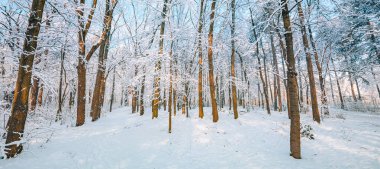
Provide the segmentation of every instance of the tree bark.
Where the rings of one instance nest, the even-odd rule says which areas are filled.
[[[304,20],[304,16],[301,4],[297,2],[298,14],[300,22],[301,28],[302,38],[303,42],[304,50],[306,57],[307,66],[309,79],[310,93],[311,97],[313,120],[319,123],[320,123],[320,116],[318,108],[318,104],[316,91],[314,75],[313,70],[313,65],[312,63],[310,50],[309,43],[307,37],[305,25]]]
[[[358,98],[360,102],[362,99],[360,91],[359,84],[357,78],[355,78],[355,82],[358,93]]]
[[[133,86],[132,97],[132,113],[136,113],[137,107],[137,96],[138,98],[137,93],[137,86],[135,85]],[[137,77],[138,72],[138,68],[136,65],[135,67],[135,77]]]
[[[274,76],[274,109],[277,111],[282,112],[282,106],[281,89],[281,83],[279,75],[278,63],[276,53],[276,51],[273,40],[273,36],[274,35],[270,34],[271,52],[272,50],[273,60],[273,66],[275,75]]]
[[[44,85],[45,84],[41,83],[39,89],[37,103],[38,101],[38,106],[41,107],[42,105],[43,99],[44,89]]]
[[[33,76],[33,83],[31,88],[30,97],[31,101],[30,99],[30,110],[32,113],[35,109],[37,104],[38,95],[39,87],[39,83],[40,79],[36,76]]]
[[[145,88],[145,66],[143,69],[143,74],[141,87],[140,96],[140,116],[144,115],[144,94],[145,90],[144,92]]]
[[[334,106],[336,102],[335,101],[335,97],[333,87],[333,82],[332,84],[333,81],[332,80],[330,67],[328,66],[329,75],[330,87],[332,98],[334,104]]]
[[[279,39],[280,49],[281,47],[282,60],[283,74],[284,78],[283,79],[283,83],[285,87],[286,102],[287,106],[288,117],[289,119],[291,118],[291,114],[289,108],[290,107],[289,102],[289,94],[287,84],[287,79],[284,77],[287,77],[286,70],[285,72],[285,67],[289,65],[287,63],[285,66],[285,60],[287,60],[286,51],[282,38],[280,31],[277,25],[276,26],[275,30],[277,35]]]
[[[90,112],[92,119],[92,121],[95,121],[100,118],[101,112],[103,106],[104,98],[104,94],[106,82],[106,77],[105,73],[109,47],[110,39],[110,32],[112,21],[113,14],[113,10],[116,4],[113,3],[111,7],[111,5],[110,0],[107,0],[106,3],[105,14],[103,24],[103,30],[102,34],[106,34],[105,38],[100,45],[98,63],[98,67],[95,85],[94,89],[92,102],[91,107],[91,112]]]
[[[235,38],[235,20],[236,16],[235,11],[235,0],[232,0],[231,4],[232,12],[232,18],[231,37],[231,44],[232,48],[231,55],[231,68],[232,94],[232,101],[233,105],[234,119],[237,119],[238,117],[238,113],[237,106],[238,108],[237,101],[236,87],[235,62]]]
[[[161,62],[160,60],[156,63],[155,67],[155,71],[157,74],[155,75],[154,82],[154,95],[153,100],[152,115],[152,119],[157,118],[158,118],[158,110],[160,95],[160,76],[161,66]],[[165,33],[165,25],[166,17],[168,9],[168,0],[164,0],[163,10],[162,10],[161,14],[162,20],[160,30],[159,50],[159,56],[162,57],[164,48],[164,37],[163,37]]]
[[[315,60],[315,63],[317,67],[319,80],[319,84],[321,91],[321,102],[322,106],[321,113],[324,115],[329,115],[328,101],[326,93],[325,84],[325,80],[323,76],[323,72],[321,63],[319,61],[319,56],[316,47],[315,42],[313,38],[312,32],[310,24],[309,23],[308,28],[311,45],[312,47]]]
[[[351,89],[352,96],[354,101],[357,102],[357,98],[354,90],[354,86],[351,73],[352,72],[348,72],[350,85]]]
[[[214,75],[213,68],[214,70],[213,63],[213,36],[214,24],[215,12],[216,0],[212,0],[211,6],[210,23],[208,38],[208,57],[209,75],[209,79],[210,93],[210,97],[212,108],[212,110],[213,122],[217,122],[219,118],[218,115],[217,105],[215,93]]]
[[[301,65],[301,57],[297,57],[298,75],[299,74],[298,78],[298,82],[299,96],[300,108],[302,112],[304,109],[304,100],[303,87],[302,74],[301,70],[302,72]]]
[[[204,0],[201,0],[200,3],[200,13],[198,21],[198,55],[199,59],[198,64],[199,62],[198,83],[198,109],[199,107],[198,114],[199,118],[201,118],[201,120],[204,116],[203,105],[203,57],[202,42],[202,38],[203,20],[203,12]]]
[[[80,0],[80,8],[78,8],[76,12],[77,12],[79,25],[78,38],[78,50],[79,50],[78,54],[79,54],[78,58],[77,73],[78,79],[77,83],[78,87],[77,96],[77,113],[76,126],[80,126],[84,124],[85,120],[86,90],[86,58],[85,53],[86,55],[86,49],[85,45],[86,41],[86,36],[92,22],[92,18],[94,14],[96,8],[97,2],[97,0],[93,0],[93,2],[91,10],[86,23],[83,22],[84,12],[85,0]]]
[[[254,21],[253,23],[253,13],[251,8],[249,9],[250,11],[251,21],[253,32],[254,37],[256,41],[256,51],[258,62],[259,68],[258,66],[260,78],[263,85],[264,94],[265,98],[266,109],[268,114],[271,114],[270,109],[269,100],[268,91],[268,87],[265,86],[267,85],[262,71],[261,62],[259,51],[259,39],[257,37]],[[260,41],[260,42],[262,46],[261,38]],[[262,100],[262,105],[264,105],[263,101]],[[265,55],[265,53],[262,54]],[[264,50],[263,51],[264,53]]]
[[[110,103],[109,112],[112,112],[114,97],[115,84],[115,80],[116,68],[115,66],[113,73],[113,79],[111,92]]]
[[[291,115],[290,138],[290,155],[297,159],[301,159],[301,155],[300,124],[300,119],[298,99],[297,78],[297,74],[295,68],[295,63],[293,47],[293,41],[291,25],[288,7],[288,0],[281,0],[281,6],[283,6],[282,11],[282,15],[284,27],[286,32],[285,35],[286,48],[287,53],[288,73],[287,72],[288,82],[289,102]]]
[[[26,119],[28,110],[28,103],[30,86],[35,50],[37,47],[37,41],[40,30],[41,21],[45,4],[45,0],[33,0],[32,2],[29,19],[23,46],[23,51],[20,57],[19,62],[19,66],[13,101],[12,103],[11,114],[8,120],[6,129],[7,133],[5,150],[5,154],[7,158],[11,158],[15,156],[21,152],[23,148],[21,143],[17,143],[23,137],[25,124]]]
[[[334,62],[334,61],[331,57],[331,61],[333,65],[335,76],[335,77],[337,84],[339,96],[341,104],[341,109],[344,109],[344,102],[342,94],[340,85],[338,76],[336,70]]]
[[[62,110],[63,98],[62,94],[63,82],[64,64],[65,54],[65,50],[66,50],[64,46],[63,49],[61,51],[61,61],[60,78],[58,92],[58,108],[55,121],[57,122],[58,121],[62,119]]]

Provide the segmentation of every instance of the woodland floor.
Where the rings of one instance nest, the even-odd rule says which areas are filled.
[[[320,125],[312,122],[310,114],[301,114],[302,124],[308,124],[312,126],[315,139],[302,138],[302,160],[296,160],[289,156],[289,122],[286,112],[272,112],[272,115],[267,115],[263,110],[255,108],[248,113],[241,113],[238,120],[233,120],[233,115],[223,110],[219,111],[220,118],[218,123],[211,123],[210,108],[205,108],[206,117],[202,120],[197,118],[197,108],[190,111],[191,119],[179,114],[173,118],[173,130],[171,135],[167,131],[168,116],[166,112],[160,112],[158,120],[152,120],[150,112],[144,115],[132,114],[130,108],[121,108],[106,114],[97,122],[87,122],[83,127],[64,127],[57,124],[49,140],[35,139],[28,140],[23,153],[14,159],[0,160],[0,169],[77,169],[171,169],[227,169],[232,168],[237,169],[272,168],[270,169],[299,168],[305,169],[309,168],[330,169],[339,168],[343,169],[350,168],[380,168],[380,114],[352,112],[332,109],[330,118],[324,118]]]

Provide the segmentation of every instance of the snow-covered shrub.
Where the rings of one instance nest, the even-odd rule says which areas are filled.
[[[342,113],[340,113],[336,115],[336,118],[345,120],[346,119]]]
[[[362,112],[380,112],[380,105],[376,104],[377,103],[373,103],[362,101],[352,101],[350,102],[346,102],[345,109],[345,110],[349,111]]]
[[[238,110],[239,114],[242,115],[247,113],[248,111],[249,110],[245,109],[242,108]]]
[[[311,140],[314,140],[313,128],[309,125],[302,125],[301,123],[301,137],[303,137],[307,138]]]

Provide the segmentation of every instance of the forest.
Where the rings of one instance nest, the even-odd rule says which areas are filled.
[[[380,168],[380,1],[376,0],[0,0],[0,169],[40,168],[258,168]]]

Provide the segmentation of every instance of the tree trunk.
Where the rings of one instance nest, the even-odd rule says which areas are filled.
[[[78,79],[77,83],[78,87],[77,98],[77,113],[76,126],[80,126],[84,124],[85,120],[85,112],[86,96],[85,91],[86,93],[86,71],[85,50],[85,40],[86,36],[85,25],[83,21],[79,21],[80,25],[80,27],[78,33],[78,50],[79,50],[78,54],[79,54],[78,58],[77,73]],[[81,0],[80,3],[81,8],[77,10],[78,16],[78,20],[82,19],[84,15],[84,11],[83,6],[85,6],[85,0]],[[87,22],[86,25],[87,27]]]
[[[259,51],[259,44],[256,32],[255,25],[253,21],[253,13],[251,8],[250,7],[251,21],[252,26],[253,30],[253,34],[256,41],[256,51],[258,62],[258,66],[260,78],[263,85],[264,94],[265,98],[266,107],[268,115],[269,114],[271,114],[270,111],[269,99],[268,92],[268,87],[265,86],[267,85],[262,71],[261,62]],[[262,42],[260,38],[260,42],[262,46]],[[262,104],[263,105],[264,105],[263,101]],[[262,54],[265,55],[265,53]],[[264,53],[264,50],[263,51]]]
[[[360,102],[362,99],[360,91],[359,84],[357,78],[355,78],[355,81],[358,93],[358,98]]]
[[[34,76],[33,77],[33,83],[31,88],[30,97],[31,101],[30,99],[30,110],[32,113],[35,109],[37,104],[38,95],[39,87],[39,83],[40,79],[38,77]]]
[[[259,81],[257,85],[258,89],[258,104],[260,108],[263,103],[261,101],[261,90],[260,83]]]
[[[77,83],[78,87],[77,98],[77,113],[76,126],[80,126],[84,124],[85,120],[85,111],[86,97],[85,93],[86,89],[86,64],[84,60],[85,54],[85,38],[82,34],[84,33],[79,33],[79,52],[77,70],[77,74],[78,78]],[[78,31],[81,32],[81,31],[82,30]]]
[[[219,118],[218,115],[217,104],[216,102],[214,78],[213,68],[214,70],[213,63],[213,36],[214,24],[215,12],[216,0],[212,0],[211,6],[210,23],[208,38],[208,57],[209,75],[209,79],[210,93],[210,97],[212,108],[212,110],[213,122],[217,122]]]
[[[335,101],[335,97],[333,87],[332,79],[331,75],[331,71],[328,65],[329,75],[330,87],[332,98],[334,104],[334,106],[336,102]]]
[[[218,71],[215,78],[216,92],[216,101],[218,105],[220,104],[220,100],[219,91],[220,91],[219,86],[219,80],[218,77],[219,77],[218,73],[219,75]]]
[[[120,102],[120,106],[123,106],[124,98],[125,93],[124,92],[124,87],[122,87],[121,97]]]
[[[373,69],[373,67],[371,67],[371,71],[375,82],[376,82],[376,86],[379,97],[380,99],[380,88],[377,82],[375,73]]]
[[[63,79],[64,65],[65,53],[65,49],[66,51],[65,46],[61,51],[61,61],[60,78],[58,92],[58,108],[55,121],[57,122],[58,121],[62,119],[62,110],[63,98],[62,93]]]
[[[169,99],[169,109],[168,107],[169,111],[169,117],[168,121],[169,119],[168,126],[168,133],[171,133],[172,129],[172,114],[171,105],[172,97],[171,99],[172,91],[172,82],[170,82],[171,86],[170,84]],[[170,78],[171,80],[171,75]]]
[[[164,88],[163,93],[164,97],[163,95],[163,103],[164,111],[166,111],[167,102],[166,99],[166,88]]]
[[[263,87],[265,87],[264,90],[264,95],[266,92],[266,98],[268,99],[267,106],[267,110],[270,110],[270,102],[271,104],[270,100],[271,100],[273,104],[273,97],[272,92],[270,86],[271,86],[270,84],[270,80],[268,80],[268,76],[269,76],[268,74],[266,61],[267,59],[267,55],[266,55],[262,41],[262,39],[260,39],[261,48],[263,53],[263,63],[264,71],[263,73],[265,81],[263,84],[264,84]],[[270,97],[271,99],[268,98]],[[268,90],[269,88],[269,92]]]
[[[240,58],[241,69],[241,73],[242,79],[244,76],[244,82],[247,83],[247,90],[242,90],[241,94],[242,96],[242,102],[243,102],[242,104],[244,109],[245,109],[247,105],[247,111],[249,108],[249,85],[250,87],[247,75],[247,72],[245,68],[244,69],[244,65],[242,57],[238,52],[239,60]]]
[[[272,50],[273,60],[273,66],[275,75],[274,76],[274,109],[277,110],[277,108],[279,112],[282,112],[282,105],[281,88],[281,83],[279,75],[278,63],[276,53],[276,51],[273,40],[273,36],[274,35],[270,34],[271,52]]]
[[[231,44],[232,48],[231,55],[231,68],[232,94],[232,101],[233,105],[234,119],[237,119],[238,117],[238,113],[237,106],[238,108],[237,101],[236,87],[235,62],[235,24],[235,20],[236,16],[235,11],[235,0],[232,0],[231,4],[232,12],[232,18],[231,37]]]
[[[309,91],[309,87],[307,84],[306,89],[306,104],[309,105],[310,103],[309,94],[310,92]]]
[[[324,115],[329,115],[328,101],[326,93],[325,84],[325,80],[323,76],[323,72],[321,64],[319,61],[319,58],[315,43],[313,37],[311,27],[309,23],[308,28],[311,45],[313,49],[315,61],[317,67],[318,73],[319,81],[321,92],[321,102],[322,106],[321,113]]]
[[[110,32],[112,21],[113,7],[111,7],[110,0],[107,0],[103,25],[103,33],[101,34],[106,34],[105,38],[100,45],[98,63],[98,67],[95,85],[94,89],[92,102],[91,107],[91,112],[90,112],[92,119],[92,121],[95,121],[100,118],[101,111],[103,106],[106,81],[106,74],[105,76],[107,58],[108,54],[110,39]]]
[[[39,89],[37,103],[38,101],[38,106],[41,107],[42,105],[43,99],[44,87],[43,83],[41,83]]]
[[[285,60],[287,60],[286,51],[279,29],[277,25],[275,29],[277,35],[279,39],[280,49],[281,47],[282,61],[283,73],[284,77],[283,82],[285,87],[285,92],[287,107],[288,112],[288,116],[289,120],[291,118],[291,114],[289,108],[290,107],[289,102],[289,95],[287,83],[287,79],[285,77],[287,77],[285,69],[286,66],[288,66],[288,63],[285,67]]]
[[[350,84],[352,96],[354,101],[357,102],[356,94],[355,94],[353,81],[352,78],[351,72],[349,72],[348,71]]]
[[[137,105],[137,96],[138,98],[137,93],[137,86],[135,85],[133,86],[132,97],[132,113],[136,113]],[[136,65],[135,67],[135,77],[137,77],[138,72],[138,68]]]
[[[140,96],[140,116],[144,115],[144,94],[145,90],[144,92],[145,88],[145,66],[143,69],[143,74],[141,87]]]
[[[90,116],[92,117],[92,121],[96,121],[99,117],[98,118],[98,114],[100,115],[101,108],[100,101],[100,94],[102,83],[103,77],[104,79],[105,65],[106,63],[104,57],[104,50],[105,46],[106,45],[102,44],[99,51],[98,66],[98,67],[95,84],[94,89],[92,102],[91,107]]]
[[[160,78],[161,64],[161,60],[160,60],[156,63],[155,67],[155,71],[157,74],[155,75],[154,82],[154,95],[153,100],[152,115],[152,119],[157,118],[158,118],[158,110],[160,95]],[[160,31],[159,50],[159,56],[162,57],[164,48],[164,41],[165,25],[166,17],[168,9],[168,0],[164,0],[163,11],[162,9],[161,15],[162,19]]]
[[[176,89],[174,86],[173,91],[173,115],[176,116],[177,108],[177,97],[178,97],[176,93]]]
[[[169,117],[169,121],[168,132],[171,133],[172,127],[172,115],[173,95],[173,43],[175,42],[171,41],[170,51],[169,55],[170,59],[169,78],[169,97],[168,101],[169,101],[168,105]]]
[[[230,107],[232,107],[232,103],[231,90],[231,83],[229,82],[228,90],[229,94],[228,92],[229,96],[228,100],[229,102],[229,110],[233,109]]]
[[[333,65],[335,76],[336,81],[337,83],[339,96],[341,104],[341,109],[344,109],[344,102],[342,94],[340,85],[338,76],[336,70],[334,62],[334,61],[331,57],[331,61]]]
[[[291,25],[288,7],[288,0],[281,0],[281,5],[283,6],[282,11],[282,15],[284,26],[286,32],[285,37],[287,55],[288,71],[287,75],[288,79],[289,104],[290,105],[289,109],[291,113],[290,139],[290,155],[297,159],[301,159],[301,149],[300,144],[301,146],[300,133],[300,119],[298,99],[297,78],[297,74],[295,68],[295,63],[293,47],[293,41]]]
[[[313,66],[311,58],[309,43],[307,37],[305,25],[304,20],[304,16],[302,8],[301,3],[297,3],[298,13],[299,18],[301,27],[302,38],[303,42],[304,50],[306,57],[307,67],[309,79],[310,92],[311,98],[312,108],[313,116],[313,120],[319,123],[320,123],[320,117],[318,107],[317,97],[315,83],[314,75],[313,70]]]
[[[184,100],[185,98],[184,102],[185,100],[185,109],[186,107],[185,111],[186,117],[189,118],[189,82],[187,82],[185,88],[185,95]]]
[[[116,72],[115,74],[116,67],[115,66],[113,73],[113,77],[112,88],[111,92],[110,103],[109,112],[112,112],[112,108],[114,99],[114,95],[115,83],[115,76]]]
[[[297,57],[298,75],[299,73],[298,80],[299,96],[299,98],[300,108],[302,112],[304,109],[304,100],[303,87],[302,76],[301,61],[301,57]]]
[[[80,126],[84,124],[85,120],[86,95],[86,64],[90,59],[97,49],[105,40],[107,35],[107,31],[103,31],[101,36],[96,44],[92,46],[86,56],[86,48],[85,46],[87,33],[91,25],[93,16],[97,5],[97,0],[93,0],[92,6],[87,19],[83,20],[84,16],[84,12],[85,0],[81,0],[79,6],[76,11],[78,16],[79,29],[78,34],[78,45],[79,49],[78,56],[78,64],[77,68],[78,80],[77,108],[77,115],[76,126]],[[112,13],[113,9],[117,3],[117,0],[112,0],[113,4],[112,11],[111,9],[106,12],[105,20],[108,20],[108,23],[112,21],[107,13]],[[106,4],[110,5],[110,0],[107,0]]]
[[[225,89],[222,89],[221,92],[221,108],[224,108],[225,102]],[[223,84],[223,76],[221,76],[221,78],[220,83]]]
[[[73,91],[70,91],[69,102],[69,108],[71,111],[72,106],[74,105],[76,92],[75,83],[74,86]]]
[[[19,62],[19,66],[13,101],[12,103],[11,114],[8,120],[6,129],[7,133],[5,150],[5,154],[7,158],[11,158],[22,152],[23,147],[19,142],[23,136],[25,124],[26,119],[28,110],[28,102],[30,86],[35,50],[37,47],[37,41],[40,29],[41,21],[45,4],[45,0],[33,0],[32,2],[29,19],[23,46],[23,51],[20,57]]]

